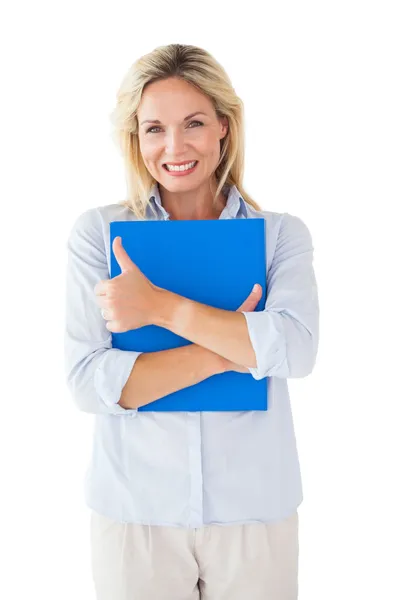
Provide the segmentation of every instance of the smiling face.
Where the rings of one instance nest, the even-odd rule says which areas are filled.
[[[171,78],[148,84],[143,93],[137,114],[139,126],[139,144],[143,160],[149,172],[169,192],[187,192],[197,190],[208,183],[217,166],[220,155],[220,141],[228,131],[227,118],[219,119],[210,99],[189,83],[178,78]],[[164,164],[179,163],[187,164],[197,161],[195,166],[187,171],[168,171]]]

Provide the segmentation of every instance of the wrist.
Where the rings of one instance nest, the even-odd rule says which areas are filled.
[[[152,320],[153,324],[170,330],[172,331],[177,320],[182,320],[183,316],[182,310],[185,302],[189,304],[189,300],[181,296],[163,288],[157,287],[156,290],[156,298],[155,307]]]
[[[195,355],[196,359],[198,363],[203,365],[205,370],[204,375],[205,378],[211,377],[211,376],[224,373],[229,369],[228,361],[223,357],[197,344],[191,344],[190,347],[193,351]]]
[[[229,360],[215,353],[213,353],[215,356],[215,367],[216,371],[215,374],[221,374],[230,371],[231,369]]]

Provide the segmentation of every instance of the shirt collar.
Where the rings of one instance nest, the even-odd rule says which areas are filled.
[[[223,189],[224,194],[228,196],[226,205],[220,218],[240,218],[242,215],[245,219],[248,216],[246,203],[240,194],[236,186],[226,184]],[[158,184],[156,181],[153,185],[150,191],[150,204],[152,204],[161,218],[166,220],[170,215],[163,207],[159,190]],[[153,214],[149,205],[147,208],[146,214],[148,218]]]

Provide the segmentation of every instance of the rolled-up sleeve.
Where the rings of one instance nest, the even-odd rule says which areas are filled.
[[[317,285],[313,264],[313,247],[311,235],[305,224],[299,217],[283,212],[275,251],[267,277],[266,305],[263,311],[255,312],[243,312],[247,322],[249,335],[256,356],[257,368],[247,368],[256,380],[269,376],[284,378],[301,378],[310,374],[315,364],[317,354],[319,337],[319,305]]]
[[[122,390],[138,357],[142,352],[120,350],[112,347],[112,333],[107,329],[95,296],[94,288],[98,281],[108,279],[109,275],[101,217],[97,208],[92,208],[81,214],[75,222],[70,232],[67,242],[66,294],[64,344],[65,373],[67,385],[78,408],[86,413],[136,416],[138,409],[125,409],[118,404]]]

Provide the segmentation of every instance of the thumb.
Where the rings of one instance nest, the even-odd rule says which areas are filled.
[[[120,267],[122,272],[132,270],[133,263],[129,256],[123,247],[121,237],[117,236],[113,241],[112,248],[116,259]]]

